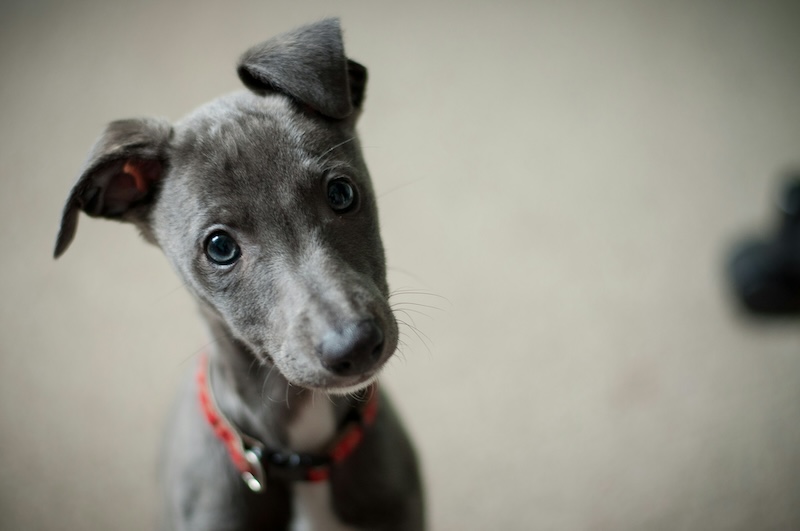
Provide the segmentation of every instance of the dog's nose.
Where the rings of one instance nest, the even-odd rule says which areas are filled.
[[[331,372],[341,376],[347,376],[361,374],[372,368],[380,358],[383,350],[384,335],[382,330],[374,320],[370,319],[351,324],[340,330],[332,330],[324,335],[318,349],[322,365]]]

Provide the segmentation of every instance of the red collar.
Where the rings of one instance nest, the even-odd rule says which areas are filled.
[[[278,476],[314,482],[325,481],[329,476],[331,466],[341,462],[351,454],[361,441],[365,428],[372,424],[377,413],[378,399],[377,385],[373,384],[364,391],[367,399],[351,410],[340,428],[337,436],[328,447],[328,451],[323,454],[304,454],[281,452],[267,449],[265,445],[256,439],[240,432],[225,416],[219,409],[214,399],[209,376],[209,359],[207,355],[201,355],[196,375],[199,401],[206,420],[225,447],[234,465],[249,488],[255,492],[262,492],[266,485],[267,471]]]

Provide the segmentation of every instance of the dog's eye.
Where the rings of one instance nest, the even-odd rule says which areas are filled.
[[[216,264],[221,265],[229,265],[237,261],[241,255],[241,251],[235,240],[229,234],[219,231],[211,234],[207,240],[205,248],[206,254],[209,259]]]
[[[342,179],[336,179],[329,182],[327,186],[327,196],[329,204],[334,211],[341,213],[346,211],[355,205],[356,196],[354,187],[348,182]]]

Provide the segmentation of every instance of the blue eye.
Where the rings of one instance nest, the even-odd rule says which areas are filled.
[[[241,255],[240,248],[234,239],[229,234],[219,231],[211,234],[206,243],[205,251],[208,258],[217,265],[230,265],[237,261]]]
[[[327,186],[327,196],[328,202],[332,209],[337,212],[342,213],[346,211],[355,205],[356,194],[353,186],[345,180],[341,179],[336,179],[329,182]]]

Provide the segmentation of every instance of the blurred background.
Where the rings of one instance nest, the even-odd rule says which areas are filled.
[[[744,235],[770,231],[774,217],[771,202],[781,172],[800,163],[800,2],[786,2],[325,2],[211,1],[155,2],[16,0],[0,5],[0,242],[0,528],[11,530],[138,530],[155,528],[157,455],[166,415],[178,381],[207,341],[194,304],[156,248],[144,244],[132,227],[83,217],[75,243],[57,263],[51,257],[60,211],[89,147],[109,120],[137,116],[179,118],[207,100],[240,88],[233,62],[252,43],[331,14],[342,18],[348,54],[371,70],[360,134],[378,193],[392,288],[417,291],[399,298],[411,305],[419,334],[407,328],[406,346],[384,377],[418,446],[425,470],[432,530],[800,530],[800,322],[790,319],[752,320],[738,309],[725,281],[724,264],[731,245]]]

